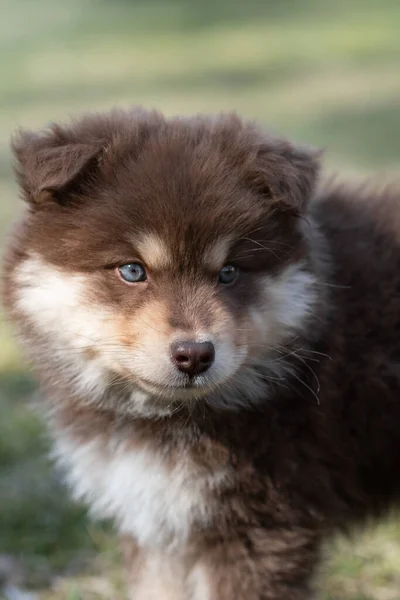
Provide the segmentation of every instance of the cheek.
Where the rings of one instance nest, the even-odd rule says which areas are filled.
[[[247,329],[247,341],[249,348],[249,355],[253,357],[266,354],[284,342],[287,335],[287,331],[281,319],[282,306],[280,306],[281,299],[277,296],[271,293],[271,280],[268,276],[259,281],[259,288],[256,300],[249,309],[246,325]]]
[[[297,336],[306,329],[310,319],[314,313],[317,305],[318,297],[316,293],[316,282],[313,274],[304,269],[304,265],[300,263],[291,265],[275,277],[266,276],[260,279],[257,300],[249,314],[249,342],[253,354],[271,350]]]
[[[84,276],[77,274],[64,273],[38,258],[30,258],[22,264],[16,272],[14,280],[17,289],[16,300],[16,308],[20,314],[29,320],[40,335],[48,341],[58,340],[61,349],[63,343],[71,348],[84,350],[90,348],[95,351],[102,337],[110,335],[114,314],[97,304],[89,301],[89,283]]]
[[[250,357],[256,357],[271,349],[282,341],[282,329],[279,316],[279,303],[281,300],[278,296],[271,293],[271,277],[259,275],[256,279],[252,277],[252,281],[247,290],[241,296],[237,298],[238,304],[235,314],[237,333],[239,343],[246,345]]]
[[[262,305],[252,308],[249,312],[248,318],[246,322],[246,335],[249,352],[249,357],[256,357],[262,354],[269,350],[274,341],[271,332],[271,326],[267,314],[268,313]]]
[[[115,344],[114,312],[87,300],[90,293],[90,282],[82,275],[63,272],[37,257],[31,257],[21,264],[14,274],[15,296],[14,310],[23,342],[29,356],[42,373],[56,373],[61,379],[73,384],[79,393],[90,394],[101,390],[107,377],[107,371],[110,366],[109,356],[115,356],[109,349]]]

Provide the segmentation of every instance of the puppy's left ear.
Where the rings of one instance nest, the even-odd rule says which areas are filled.
[[[259,147],[255,161],[255,169],[253,173],[253,180],[261,194],[273,202],[300,215],[304,213],[308,203],[314,192],[320,169],[320,161],[323,151],[292,144],[284,140],[272,140],[263,142]]]

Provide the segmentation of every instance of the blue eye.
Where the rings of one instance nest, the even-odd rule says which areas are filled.
[[[147,277],[146,272],[143,266],[138,263],[130,263],[122,265],[118,268],[119,273],[123,280],[129,283],[136,283],[146,281]]]
[[[230,284],[234,282],[237,278],[239,273],[238,268],[232,265],[225,265],[221,270],[219,273],[219,283],[224,284]]]

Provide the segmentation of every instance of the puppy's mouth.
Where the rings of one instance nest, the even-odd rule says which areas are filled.
[[[192,399],[203,397],[215,389],[216,385],[208,381],[206,381],[204,377],[199,376],[195,376],[173,384],[159,384],[141,377],[137,378],[137,384],[146,391],[159,397],[163,396],[169,399],[173,398],[180,399]]]

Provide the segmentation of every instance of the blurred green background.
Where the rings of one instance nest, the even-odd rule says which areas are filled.
[[[327,148],[326,165],[346,173],[397,173],[400,162],[400,0],[191,0],[0,0],[0,245],[19,206],[8,147],[10,133],[18,126],[37,128],[53,120],[64,119],[82,110],[134,104],[158,108],[169,114],[234,110],[295,138]],[[48,442],[42,426],[30,407],[37,393],[16,350],[4,319],[0,331],[0,593],[9,600],[28,600],[34,596],[21,596],[24,589],[45,599],[91,600],[124,598],[123,574],[119,564],[117,544],[108,526],[89,523],[83,509],[70,503],[58,476],[46,457]],[[318,582],[319,598],[342,600],[400,600],[400,521],[394,518],[376,527],[357,533],[352,540],[339,539],[327,548],[326,559]]]

